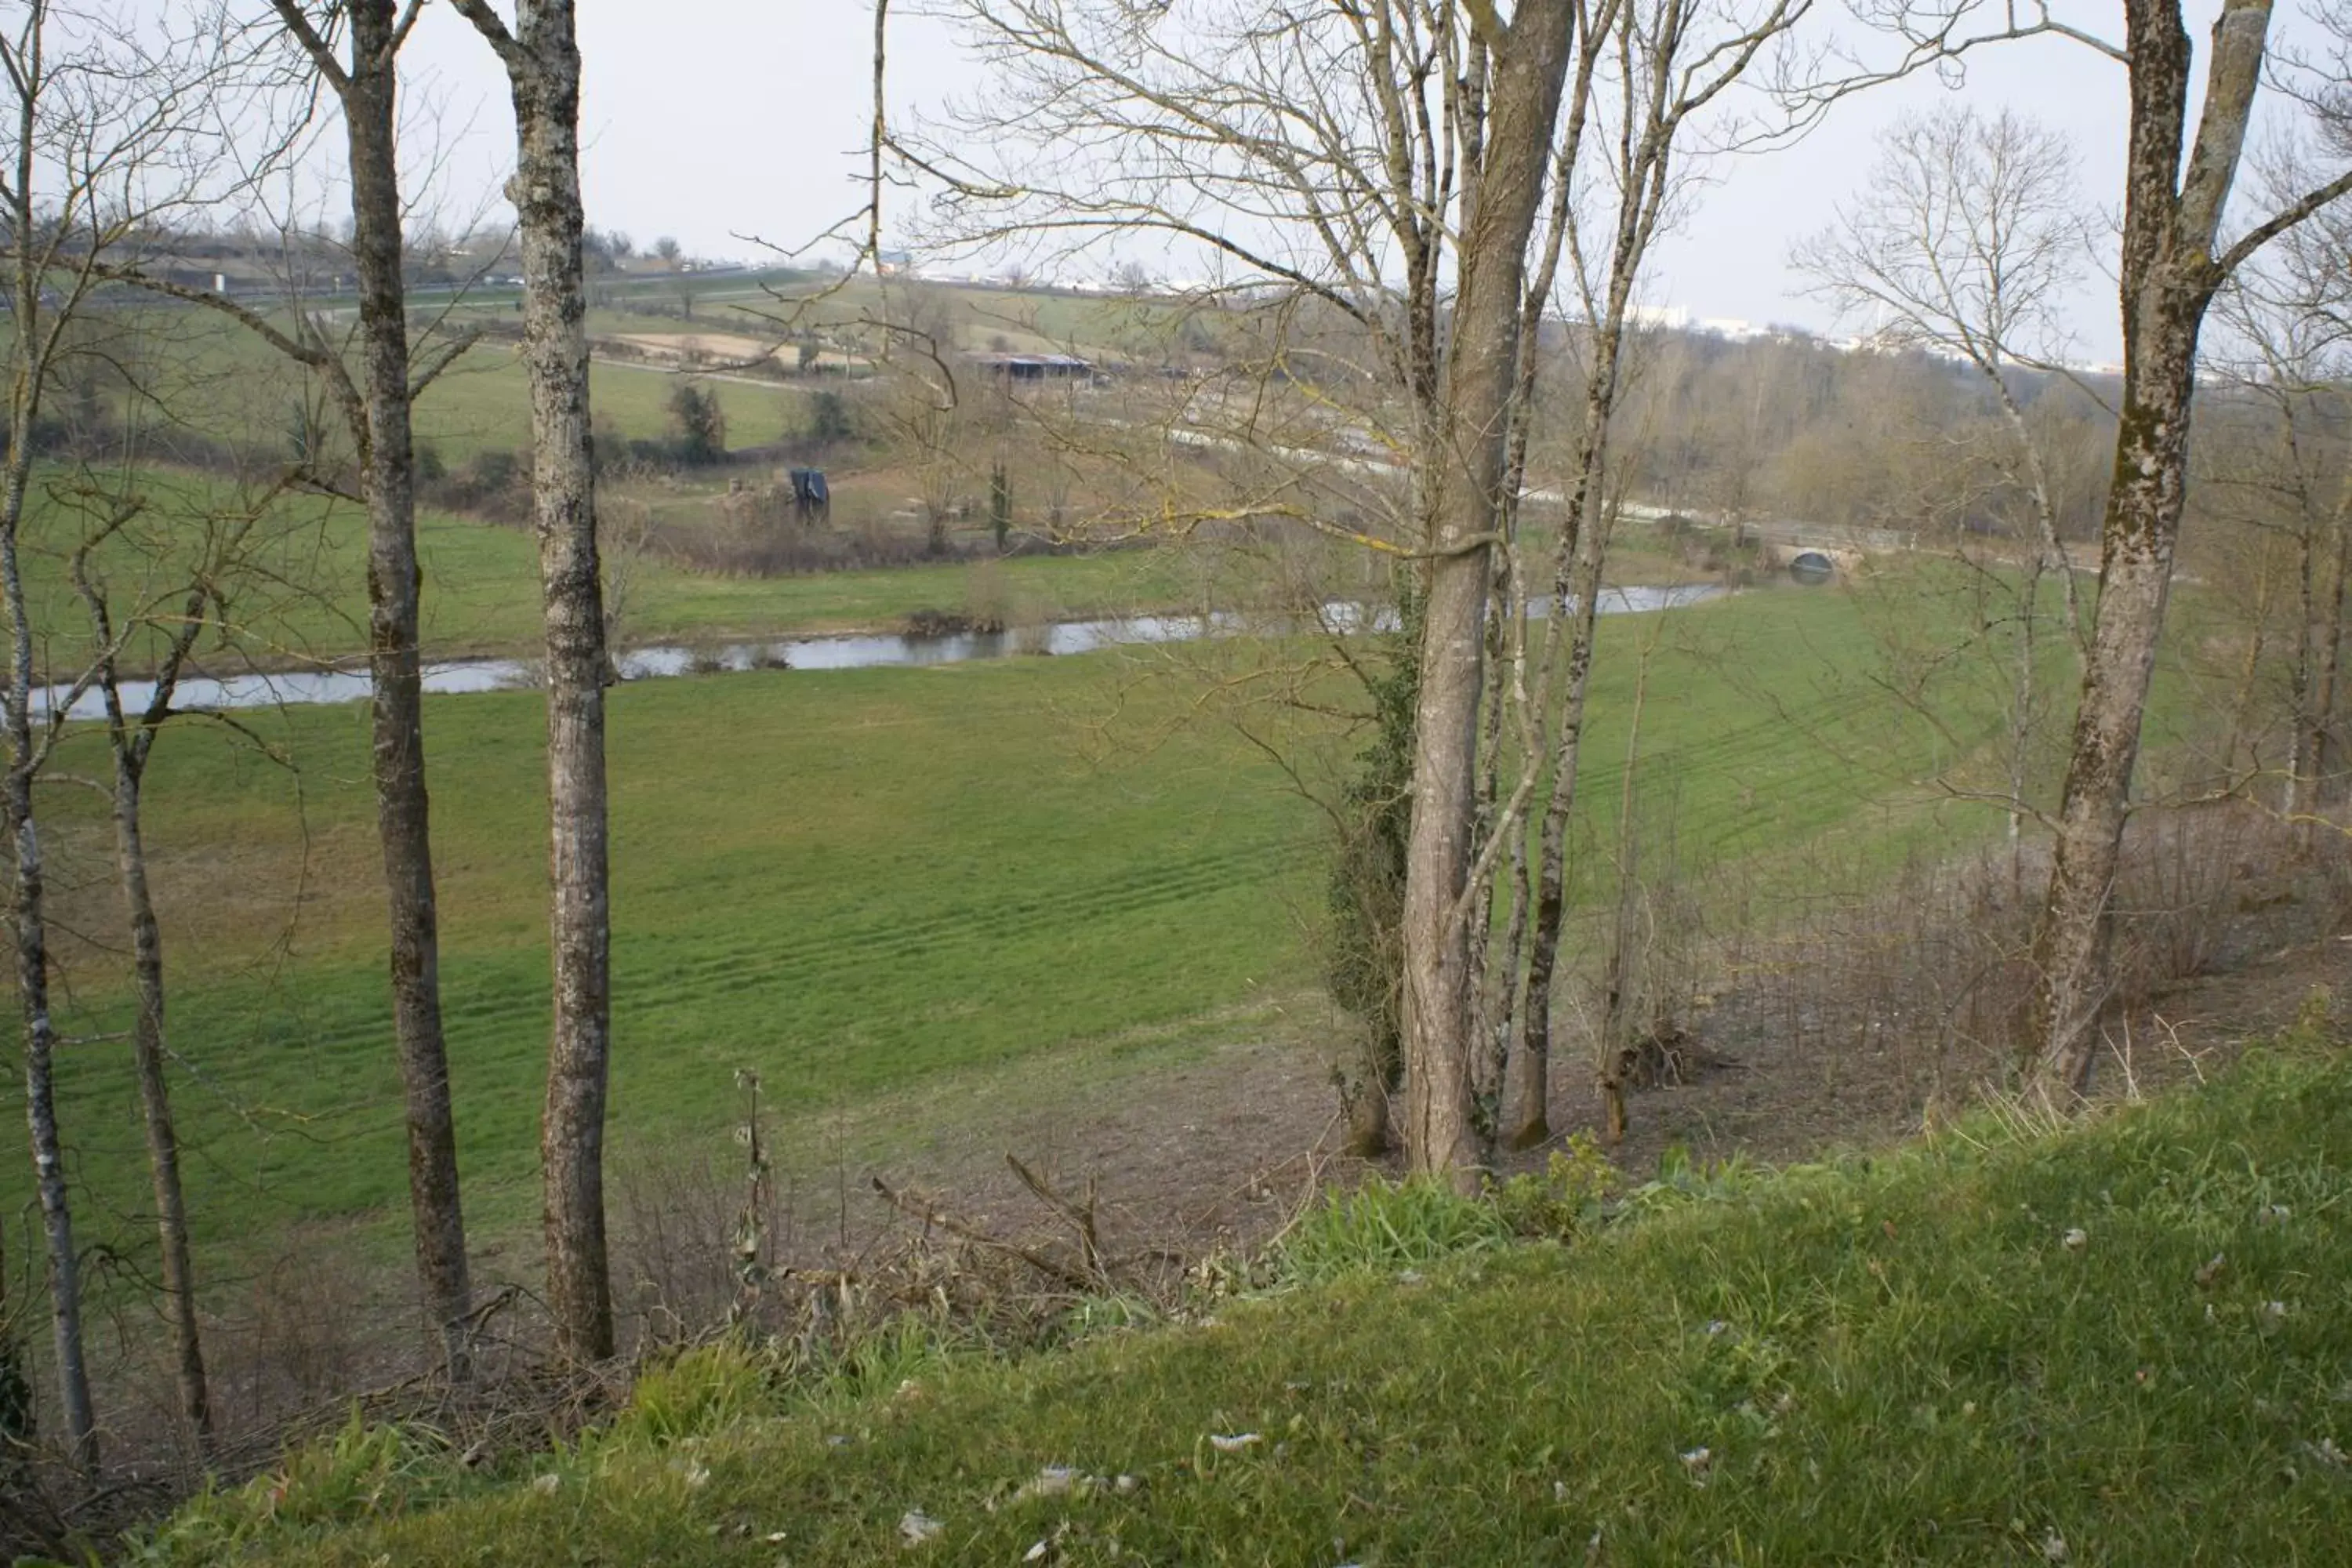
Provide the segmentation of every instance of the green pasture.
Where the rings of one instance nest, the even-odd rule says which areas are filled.
[[[917,670],[739,674],[633,684],[613,693],[616,1149],[621,1156],[722,1132],[739,1067],[757,1068],[782,1113],[849,1105],[927,1079],[1188,1019],[1316,978],[1307,933],[1323,893],[1321,820],[1262,755],[1219,721],[1191,720],[1202,689],[1144,660],[1115,654]],[[193,723],[166,735],[153,764],[149,826],[174,982],[173,1037],[191,1068],[179,1090],[198,1227],[216,1243],[297,1216],[395,1219],[404,1182],[362,707],[255,713],[250,735]],[[1606,840],[1644,645],[1651,646],[1642,729],[1645,768],[1674,772],[1683,853],[1723,858],[1915,829],[1919,815],[1886,809],[1901,770],[1853,767],[1825,742],[1933,749],[1914,733],[1829,710],[1799,726],[1765,712],[1726,659],[1810,690],[1865,655],[1865,630],[1842,594],[1763,593],[1668,617],[1609,621],[1594,694],[1583,841]],[[427,706],[451,1051],[471,1201],[486,1235],[519,1226],[529,1213],[546,1015],[541,707],[529,691],[432,700]],[[69,1028],[98,1038],[125,1022],[101,802],[61,790],[52,806],[64,921],[87,937],[66,952]],[[63,1101],[91,1223],[135,1248],[143,1178],[127,1065],[118,1046],[68,1052]],[[89,773],[100,764],[89,739],[70,742],[59,766]]]
[[[489,342],[477,344],[422,396],[415,408],[416,438],[434,447],[443,460],[453,467],[482,450],[527,451],[530,443],[529,392],[525,370],[513,345]],[[670,433],[667,402],[680,377],[661,368],[600,360],[591,367],[591,399],[596,423],[628,438],[656,438]],[[807,393],[796,386],[757,384],[743,379],[722,376],[705,379],[719,398],[730,448],[767,447],[804,432],[810,421]]]
[[[1195,590],[1173,552],[1131,550],[1088,556],[1034,557],[763,578],[704,575],[654,558],[633,563],[618,633],[625,645],[680,641],[707,642],[898,627],[913,610],[985,610],[1025,622],[1186,605]],[[249,659],[271,667],[356,657],[366,649],[365,521],[356,506],[292,496],[272,502],[242,547],[243,566],[230,575],[232,647],[206,652],[212,667],[234,670]],[[528,530],[430,511],[418,518],[418,547],[425,577],[422,633],[428,659],[531,651],[541,637],[537,544]],[[189,561],[202,552],[200,541],[253,509],[254,490],[209,475],[149,472],[137,482],[149,509],[141,522],[106,544],[97,560],[117,618],[179,613]],[[69,581],[69,558],[100,500],[82,495],[89,481],[68,472],[46,471],[37,479],[26,534],[27,590],[36,624],[58,629],[47,648],[53,668],[68,670],[88,646],[86,613]]]

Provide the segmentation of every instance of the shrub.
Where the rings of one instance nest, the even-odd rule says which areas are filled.
[[[689,380],[681,380],[673,386],[667,406],[673,434],[673,447],[678,460],[690,465],[709,465],[726,457],[725,421],[716,389]]]
[[[1507,1229],[1520,1237],[1565,1239],[1591,1231],[1602,1221],[1604,1199],[1620,1184],[1621,1177],[1591,1134],[1580,1132],[1550,1154],[1544,1173],[1522,1173],[1488,1187],[1489,1197]]]
[[[1349,1192],[1334,1191],[1299,1218],[1281,1243],[1278,1257],[1279,1274],[1289,1283],[1316,1283],[1350,1273],[1391,1271],[1427,1265],[1451,1256],[1501,1247],[1511,1239],[1511,1229],[1498,1206],[1482,1197],[1465,1197],[1437,1180],[1416,1176],[1396,1184],[1375,1180]]]

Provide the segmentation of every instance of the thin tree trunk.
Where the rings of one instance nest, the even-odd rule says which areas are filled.
[[[2317,647],[2312,658],[2315,670],[2311,716],[2311,763],[2314,774],[2313,810],[2329,804],[2338,793],[2340,763],[2336,713],[2343,653],[2347,587],[2352,587],[2352,514],[2339,513],[2334,520],[2329,548],[2326,584],[2318,617]]]
[[[1485,153],[1464,230],[1444,414],[1444,479],[1436,497],[1415,737],[1413,805],[1402,938],[1406,1089],[1405,1142],[1414,1171],[1447,1173],[1465,1188],[1474,1184],[1485,1152],[1472,1086],[1475,1018],[1469,962],[1469,890],[1490,557],[1505,468],[1527,253],[1541,196],[1572,43],[1573,9],[1557,0],[1527,0],[1516,11],[1496,60]]]
[[[395,0],[354,0],[349,8],[353,65],[341,93],[349,142],[365,413],[362,457],[368,521],[373,779],[390,919],[390,961],[396,1045],[404,1087],[415,1261],[420,1291],[448,1375],[462,1380],[469,1374],[467,1332],[471,1291],[453,1107],[439,984],[437,917],[423,725],[420,612],[421,574],[415,542],[410,349],[402,266],[402,206],[397,175]]]
[[[2265,658],[2270,653],[2270,616],[2273,612],[2276,589],[2271,560],[2275,536],[2263,536],[2258,560],[2252,563],[2256,592],[2236,688],[2230,705],[2230,721],[2221,753],[2222,780],[2234,790],[2243,759],[2244,775],[2250,782],[2260,774],[2256,706]],[[2293,797],[2293,765],[2282,801],[2290,810]],[[2303,639],[2297,638],[2299,655]]]
[[[44,320],[45,264],[30,247],[19,245],[11,272],[7,452],[0,479],[0,588],[8,632],[8,679],[0,701],[7,744],[5,774],[0,774],[0,822],[12,840],[16,861],[10,905],[25,1047],[26,1110],[47,1251],[56,1370],[70,1458],[85,1473],[96,1470],[100,1450],[84,1352],[80,1280],[55,1101],[54,1063],[57,1037],[50,1013],[43,856],[35,816],[34,780],[41,763],[30,713],[37,632],[29,618],[18,550],[45,379],[58,341],[61,320]],[[44,15],[37,9],[26,22],[35,49],[10,61],[16,93],[16,141],[5,216],[14,233],[29,237],[39,216],[35,190]]]
[[[2045,1093],[2076,1095],[2086,1088],[2096,1052],[2098,1015],[2106,999],[2110,902],[2182,510],[2197,347],[2205,310],[2226,273],[2216,243],[2261,79],[2271,11],[2268,0],[2227,0],[2215,27],[2203,107],[2184,171],[2183,147],[2190,101],[2191,54],[2176,0],[2126,0],[2130,121],[2120,279],[2126,366],[2115,463],[2103,525],[2101,583],[2055,837],[2048,895],[2036,934],[2032,1075]]]
[[[177,1138],[166,1076],[166,989],[161,931],[148,879],[142,821],[144,773],[159,728],[168,718],[184,663],[205,629],[212,594],[201,584],[190,590],[182,619],[167,641],[148,702],[135,724],[125,716],[115,654],[117,638],[106,596],[89,569],[89,557],[102,535],[87,541],[72,558],[69,574],[89,614],[98,655],[95,680],[103,701],[113,773],[112,801],[118,879],[131,934],[138,1011],[132,1030],[133,1056],[155,1205],[166,1319],[173,1331],[182,1413],[200,1445],[209,1447],[213,1427]]]
[[[0,813],[15,847],[15,879],[10,904],[18,991],[25,1034],[26,1107],[46,1245],[56,1368],[69,1457],[81,1471],[94,1472],[100,1460],[95,1419],[85,1357],[80,1280],[55,1100],[56,1032],[50,1012],[43,854],[36,820],[32,784],[40,761],[29,712],[34,687],[36,631],[29,620],[19,559],[18,536],[29,479],[31,433],[37,403],[32,369],[20,359],[12,405],[4,497],[0,495],[0,596],[4,596],[10,643],[9,679],[5,697],[8,754],[5,777],[0,777]],[[28,331],[35,319],[31,282],[20,278],[16,320]]]
[[[1601,593],[1613,520],[1601,503],[1601,488],[1623,363],[1625,323],[1637,278],[1664,206],[1673,144],[1692,102],[1680,95],[1691,86],[1677,64],[1682,43],[1679,23],[1644,39],[1630,16],[1612,10],[1608,20],[1620,51],[1627,124],[1621,128],[1619,202],[1603,300],[1595,323],[1584,410],[1555,574],[1555,623],[1574,614],[1551,770],[1553,784],[1539,835],[1531,923],[1528,934],[1527,988],[1507,1067],[1501,1128],[1512,1148],[1530,1148],[1550,1136],[1548,1114],[1552,1005],[1564,909],[1567,826],[1574,806]],[[1561,234],[1572,231],[1573,213],[1563,200],[1554,216]],[[1646,103],[1638,137],[1632,133],[1637,95]],[[1547,275],[1557,259],[1547,256]]]
[[[2311,844],[2327,787],[2329,742],[2342,644],[2347,572],[2344,515],[2340,512],[2321,525],[2306,524],[2302,540],[2301,604],[2303,621],[2294,680],[2296,733],[2289,812],[2303,844]]]
[[[559,1352],[572,1360],[607,1359],[615,1348],[603,1200],[603,1150],[609,1071],[610,994],[607,795],[604,754],[606,658],[594,517],[578,137],[580,64],[572,0],[519,0],[511,35],[483,0],[454,0],[499,52],[509,71],[518,136],[518,168],[509,187],[519,216],[525,282],[525,356],[533,396],[534,519],[541,553],[548,680],[553,1018],[541,1134],[548,1300]]]
[[[148,880],[142,819],[143,762],[131,737],[124,731],[118,691],[110,671],[104,678],[110,722],[115,732],[113,810],[118,874],[131,930],[138,1011],[133,1031],[133,1050],[156,1213],[166,1319],[172,1328],[182,1413],[201,1443],[208,1441],[214,1429],[203,1353],[185,1205],[179,1166],[179,1148],[165,1073],[165,980],[161,934]]]
[[[2040,583],[2045,567],[2038,556],[2027,565],[2021,599],[2020,647],[2013,689],[2010,746],[2010,806],[2005,816],[2012,896],[2021,894],[2023,877],[2023,825],[2026,814],[2026,794],[2030,781],[2030,749],[2036,713]]]
[[[1640,895],[1639,868],[1640,840],[1635,816],[1642,721],[1645,703],[1649,666],[1646,649],[1639,670],[1622,775],[1615,870],[1618,883],[1615,927],[1607,963],[1607,980],[1599,1033],[1596,1087],[1602,1102],[1605,1142],[1612,1148],[1622,1142],[1629,1126],[1624,1070],[1632,1043],[1625,1024],[1630,994],[1642,981],[1634,967]]]
[[[1472,1075],[1474,1094],[1483,1102],[1499,1096],[1504,1056],[1492,1024],[1490,967],[1493,931],[1493,872],[1491,861],[1486,874],[1475,881],[1469,891],[1469,988],[1475,1017]],[[1475,808],[1472,854],[1475,866],[1492,835],[1509,828],[1496,820],[1501,791],[1504,722],[1510,695],[1506,685],[1498,680],[1486,692],[1480,744],[1480,774]],[[1506,657],[1510,620],[1524,612],[1512,603],[1516,589],[1510,542],[1513,528],[1505,528],[1503,543],[1493,552],[1494,579],[1487,610],[1486,659],[1490,668],[1501,669]]]
[[[1507,1082],[1502,1127],[1510,1148],[1531,1148],[1550,1137],[1548,1111],[1553,995],[1565,908],[1567,829],[1574,807],[1597,626],[1597,608],[1606,550],[1604,520],[1595,515],[1580,527],[1572,575],[1559,600],[1573,605],[1562,701],[1552,762],[1552,789],[1541,824],[1533,917],[1528,936],[1527,994]],[[1590,495],[1589,475],[1577,488]]]
[[[2038,973],[2034,1037],[2040,1042],[2043,1077],[2054,1086],[2078,1092],[2086,1086],[2095,1051],[2096,1018],[2106,999],[2107,920],[2145,705],[2168,598],[2182,489],[2198,320],[2182,302],[2169,302],[2130,336],[2121,434],[2104,530],[2102,582],[2058,822],[2048,896],[2033,949]]]

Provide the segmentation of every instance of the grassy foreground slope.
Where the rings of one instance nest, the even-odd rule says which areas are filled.
[[[163,1561],[358,1564],[1052,1563],[2283,1563],[2342,1562],[2352,1510],[2352,1062],[2316,1037],[2257,1057],[2216,1085],[2053,1135],[1983,1121],[1892,1157],[1653,1187],[1613,1224],[1564,1245],[1488,1246],[1402,1270],[1393,1251],[1329,1283],[1222,1307],[1208,1322],[1108,1335],[1022,1364],[878,1358],[813,1392],[768,1382],[753,1355],[707,1352],[650,1378],[614,1428],[499,1478],[466,1478],[411,1433],[352,1436],[236,1496],[199,1503],[157,1548]],[[902,1551],[902,1520],[917,1510],[940,1528],[918,1552]],[[1105,1484],[1035,1482],[1052,1466]]]

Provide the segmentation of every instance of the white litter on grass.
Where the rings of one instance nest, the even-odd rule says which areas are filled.
[[[899,1531],[906,1544],[910,1547],[925,1544],[941,1534],[944,1527],[940,1521],[917,1510],[909,1510],[899,1521]]]
[[[543,1496],[551,1496],[560,1489],[562,1482],[559,1475],[552,1473],[546,1473],[536,1477],[532,1483],[532,1489],[537,1493]]]
[[[1230,1453],[1246,1450],[1263,1441],[1262,1434],[1254,1431],[1233,1435],[1211,1434],[1208,1439],[1213,1447],[1218,1451]]]
[[[2087,1232],[2080,1226],[2067,1229],[2063,1237],[2063,1245],[2071,1251],[2080,1252],[2087,1247],[2088,1239]]]
[[[2047,1562],[2053,1563],[2063,1563],[2069,1560],[2069,1549],[2063,1538],[2056,1531],[2053,1530],[2046,1532],[2042,1544],[2042,1555]]]
[[[1066,1467],[1053,1466],[1043,1468],[1036,1477],[1026,1482],[1015,1492],[1013,1500],[1017,1503],[1034,1499],[1066,1497],[1080,1487],[1082,1479],[1076,1469]]]

